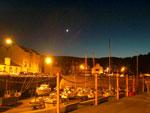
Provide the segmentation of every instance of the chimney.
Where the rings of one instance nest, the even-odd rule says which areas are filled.
[[[7,57],[5,59],[5,65],[10,65],[10,63],[11,59]]]

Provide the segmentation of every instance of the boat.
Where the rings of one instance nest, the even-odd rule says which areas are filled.
[[[48,84],[41,84],[40,87],[39,86],[36,90],[37,95],[48,95],[51,91],[51,89]]]
[[[94,90],[90,90],[88,94],[88,99],[93,99],[95,97]]]
[[[37,109],[37,108],[41,109],[45,108],[45,103],[44,105],[45,98],[41,97],[37,97],[39,98],[35,98],[30,101],[31,107],[32,105],[33,109]]]
[[[82,101],[84,101],[88,99],[88,93],[87,89],[82,88],[78,88],[77,91],[77,98],[81,100]]]
[[[16,105],[18,100],[19,100],[19,98],[21,95],[21,93],[13,90],[8,90],[4,92],[4,98],[3,96],[0,100],[0,105],[3,106],[9,106]]]
[[[0,97],[3,97],[4,96],[4,92],[6,89],[6,82],[7,84],[7,90],[19,90],[17,91],[21,92],[21,96],[24,98],[29,97],[31,95],[31,91],[35,92],[35,91],[37,87],[37,85],[46,84],[44,83],[49,83],[49,86],[52,88],[56,87],[56,76],[50,76],[42,75],[43,74],[35,76],[33,75],[0,75]]]

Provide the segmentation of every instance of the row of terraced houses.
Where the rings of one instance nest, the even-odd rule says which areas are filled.
[[[32,49],[26,48],[25,47],[14,44],[10,47],[6,47],[1,44],[0,45],[0,74],[15,74],[17,75],[22,72],[25,73],[50,73],[50,69],[46,69],[50,67],[45,65],[43,63],[43,58],[39,53]],[[60,69],[56,67],[55,68],[56,71],[60,71]]]

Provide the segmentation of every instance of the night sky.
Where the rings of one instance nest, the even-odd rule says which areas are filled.
[[[136,55],[137,50],[141,54],[147,54],[150,50],[150,2],[142,0],[101,0],[97,1],[93,0],[68,0],[64,1],[48,0],[20,0],[4,1],[0,0],[0,41],[7,36],[12,36],[14,41],[14,42],[25,47],[34,49],[38,52],[43,55],[49,54],[53,56],[71,56],[84,57],[86,52],[89,58],[92,56],[92,52],[94,52],[96,57],[109,57],[109,39],[111,39],[111,52],[112,56],[119,57],[128,57]]]

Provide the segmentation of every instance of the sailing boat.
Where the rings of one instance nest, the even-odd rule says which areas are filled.
[[[40,87],[39,87],[36,89],[36,93],[39,95],[46,95],[50,93],[51,91],[51,89],[48,84],[41,84]]]

